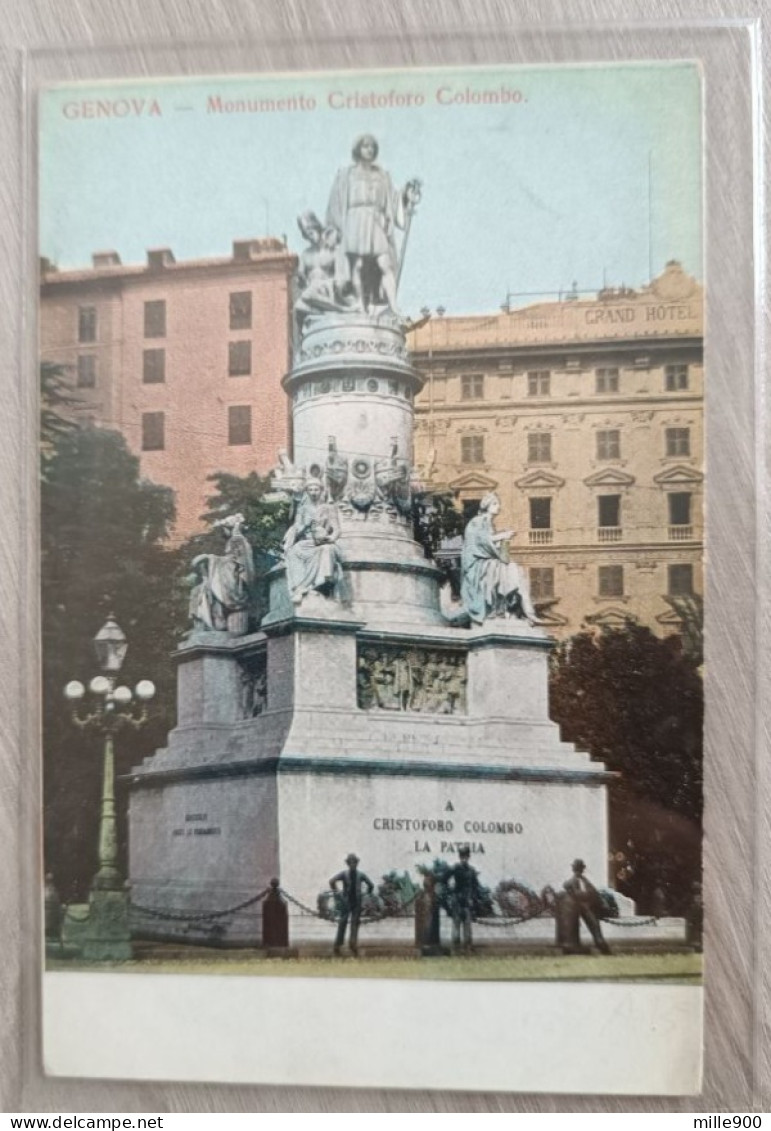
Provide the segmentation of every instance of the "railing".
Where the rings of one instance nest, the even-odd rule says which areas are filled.
[[[689,541],[693,539],[693,525],[678,524],[678,525],[669,526],[669,540],[674,541]]]
[[[598,541],[606,543],[611,542],[619,542],[622,538],[622,527],[604,526],[598,528],[597,534],[598,536]]]
[[[531,529],[529,532],[529,543],[532,545],[540,545],[552,543],[553,539],[553,530],[549,529]]]

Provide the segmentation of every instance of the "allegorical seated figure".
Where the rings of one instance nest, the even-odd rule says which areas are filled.
[[[242,514],[234,514],[215,522],[214,526],[222,531],[226,539],[223,555],[199,554],[192,562],[194,585],[190,593],[189,611],[194,631],[230,631],[235,635],[243,635],[247,630],[247,618],[251,586],[254,581],[255,573],[251,546],[243,532],[244,518]]]
[[[501,508],[498,495],[489,493],[481,499],[479,514],[468,522],[464,534],[461,561],[461,601],[472,622],[482,624],[487,618],[515,616],[532,624],[537,623],[537,616],[531,602],[525,573],[515,563],[508,561],[507,551],[503,546],[513,535],[512,531],[495,532],[494,523]]]
[[[323,487],[320,479],[308,478],[304,493],[298,504],[293,523],[287,531],[283,541],[286,566],[286,575],[290,596],[294,604],[300,604],[309,591],[317,591],[326,596],[332,596],[342,576],[342,565],[340,551],[337,543],[340,536],[339,522],[335,505],[322,501]]]

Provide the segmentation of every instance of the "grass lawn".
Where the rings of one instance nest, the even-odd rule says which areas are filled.
[[[198,951],[185,958],[155,955],[124,962],[85,963],[79,960],[49,959],[46,968],[51,971],[78,970],[151,974],[217,974],[280,977],[322,977],[333,978],[461,980],[524,981],[635,981],[700,984],[703,956],[688,952],[622,953],[609,956],[593,955],[475,955],[468,957],[421,958],[411,955],[362,957],[358,959],[327,957],[268,958],[252,951],[202,952]]]

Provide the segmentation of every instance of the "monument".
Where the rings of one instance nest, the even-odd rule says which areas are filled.
[[[130,806],[130,882],[134,904],[178,916],[141,919],[142,933],[243,945],[260,939],[260,904],[252,903],[222,920],[204,915],[246,903],[277,877],[290,897],[291,942],[332,937],[309,913],[331,872],[354,850],[373,881],[394,870],[419,879],[417,868],[441,856],[455,863],[464,847],[487,887],[515,876],[536,888],[558,884],[568,861],[580,855],[594,876],[605,875],[607,855],[606,787],[611,774],[561,739],[548,714],[547,682],[550,639],[536,622],[523,574],[507,557],[508,532],[496,532],[497,497],[489,494],[464,535],[462,616],[445,617],[439,595],[444,577],[413,536],[413,502],[420,485],[412,464],[413,401],[423,381],[410,363],[397,292],[407,239],[422,193],[418,181],[397,188],[378,161],[378,142],[368,135],[355,142],[352,162],[335,176],[324,224],[310,211],[298,221],[308,247],[301,257],[295,304],[296,344],[293,366],[283,381],[292,409],[293,451],[280,453],[274,490],[293,504],[281,560],[269,573],[269,609],[257,631],[248,635],[243,596],[252,566],[238,515],[226,521],[224,554],[200,561],[191,608],[193,629],[178,651],[178,724],[165,747],[133,769]],[[378,924],[380,938],[405,930],[404,920]]]

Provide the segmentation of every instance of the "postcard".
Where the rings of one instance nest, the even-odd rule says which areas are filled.
[[[700,69],[686,63],[236,75],[47,87],[39,99],[39,194],[45,894],[44,1046],[46,1070],[55,1075],[358,1086],[688,1095],[700,1090],[704,358]]]

